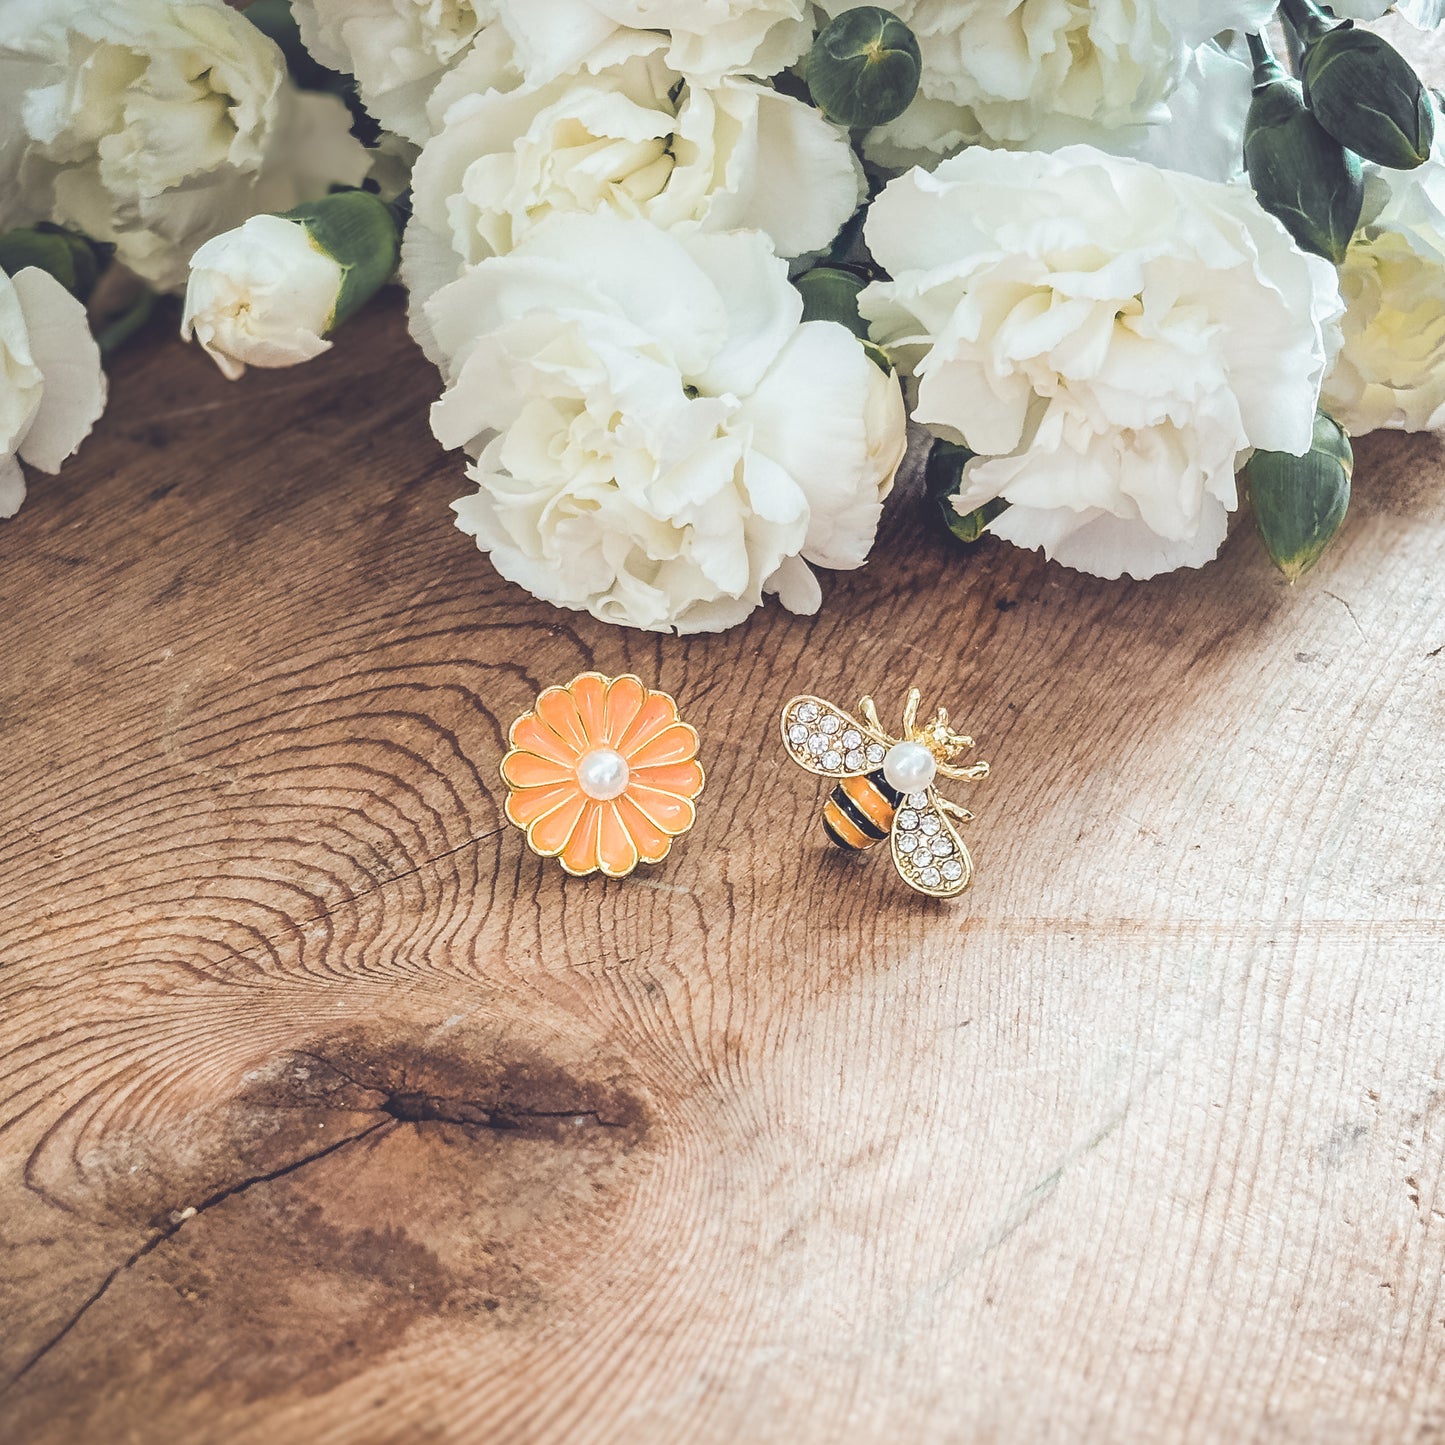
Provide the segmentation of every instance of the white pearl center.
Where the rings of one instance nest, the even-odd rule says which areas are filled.
[[[904,741],[891,746],[883,761],[884,776],[891,786],[903,794],[920,791],[931,785],[935,777],[937,764],[933,754],[920,743]]]
[[[587,752],[579,761],[577,771],[579,785],[586,796],[599,801],[607,801],[619,797],[626,791],[629,780],[629,769],[626,759],[618,752],[610,748],[600,747]]]

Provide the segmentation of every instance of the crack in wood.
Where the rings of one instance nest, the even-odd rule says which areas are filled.
[[[543,1110],[496,1107],[414,1091],[387,1090],[379,1109],[396,1121],[417,1123],[436,1122],[506,1131],[522,1130],[530,1123],[540,1121],[590,1122],[599,1127],[619,1129],[628,1127],[623,1122],[605,1119],[595,1110]]]
[[[0,1395],[18,1385],[28,1373],[68,1336],[81,1320],[108,1292],[117,1279],[207,1211],[258,1186],[281,1179],[395,1123],[394,1117],[388,1117],[287,1164],[218,1190],[197,1204],[173,1215],[168,1225],[150,1238],[107,1274],[93,1291],[72,1313],[60,1329],[50,1336],[18,1369]]]
[[[535,1108],[484,1103],[460,1097],[366,1082],[347,1071],[334,1061],[311,1053],[306,1056],[359,1090],[380,1098],[375,1104],[362,1105],[359,1111],[381,1113],[381,1120],[292,1161],[214,1191],[197,1204],[172,1213],[167,1224],[110,1271],[52,1335],[20,1366],[0,1395],[18,1385],[32,1369],[65,1340],[86,1314],[107,1295],[116,1280],[207,1211],[260,1185],[280,1180],[369,1136],[402,1123],[437,1123],[502,1132],[522,1131],[532,1124],[569,1123],[625,1131],[629,1126],[625,1120],[605,1118],[596,1108]]]

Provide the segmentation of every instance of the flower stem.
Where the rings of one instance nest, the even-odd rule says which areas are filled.
[[[1254,69],[1253,78],[1256,89],[1275,81],[1286,78],[1286,74],[1276,58],[1266,38],[1261,33],[1251,33],[1246,36]]]
[[[1338,23],[1327,17],[1313,0],[1281,0],[1281,9],[1289,25],[1303,42],[1308,43],[1335,28]]]
[[[143,327],[152,315],[157,297],[149,287],[143,287],[125,309],[104,325],[97,335],[97,343],[103,357],[109,358]]]

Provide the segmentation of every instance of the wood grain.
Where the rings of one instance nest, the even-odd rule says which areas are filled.
[[[316,1442],[1429,1441],[1445,1434],[1445,848],[1444,450],[1437,439],[1375,436],[1362,444],[1347,535],[1304,586],[1287,589],[1243,528],[1213,567],[1141,585],[1088,580],[991,542],[965,557],[933,533],[920,498],[905,493],[868,568],[828,580],[816,620],[766,610],[729,635],[683,641],[627,633],[541,606],[499,580],[448,519],[463,480],[425,431],[434,376],[406,343],[395,303],[358,319],[333,354],[301,370],[228,383],[162,334],[128,356],[100,433],[0,531],[0,1435],[18,1442]],[[506,726],[541,686],[587,667],[634,671],[675,693],[702,733],[710,780],[696,829],[662,868],[619,884],[565,879],[500,824],[496,770]],[[979,883],[960,905],[931,906],[906,893],[883,860],[836,857],[817,826],[822,794],[774,745],[774,710],[802,686],[845,700],[870,687],[888,710],[915,681],[972,728],[996,774],[970,794]]]

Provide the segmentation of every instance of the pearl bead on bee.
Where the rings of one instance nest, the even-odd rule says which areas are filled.
[[[893,745],[886,754],[883,763],[883,770],[886,781],[900,793],[909,793],[924,790],[933,783],[936,773],[937,763],[932,753],[923,744],[903,740]]]
[[[603,747],[591,750],[580,759],[577,766],[578,783],[584,794],[597,801],[608,801],[618,798],[626,791],[629,781],[629,768],[626,759],[614,749]]]

